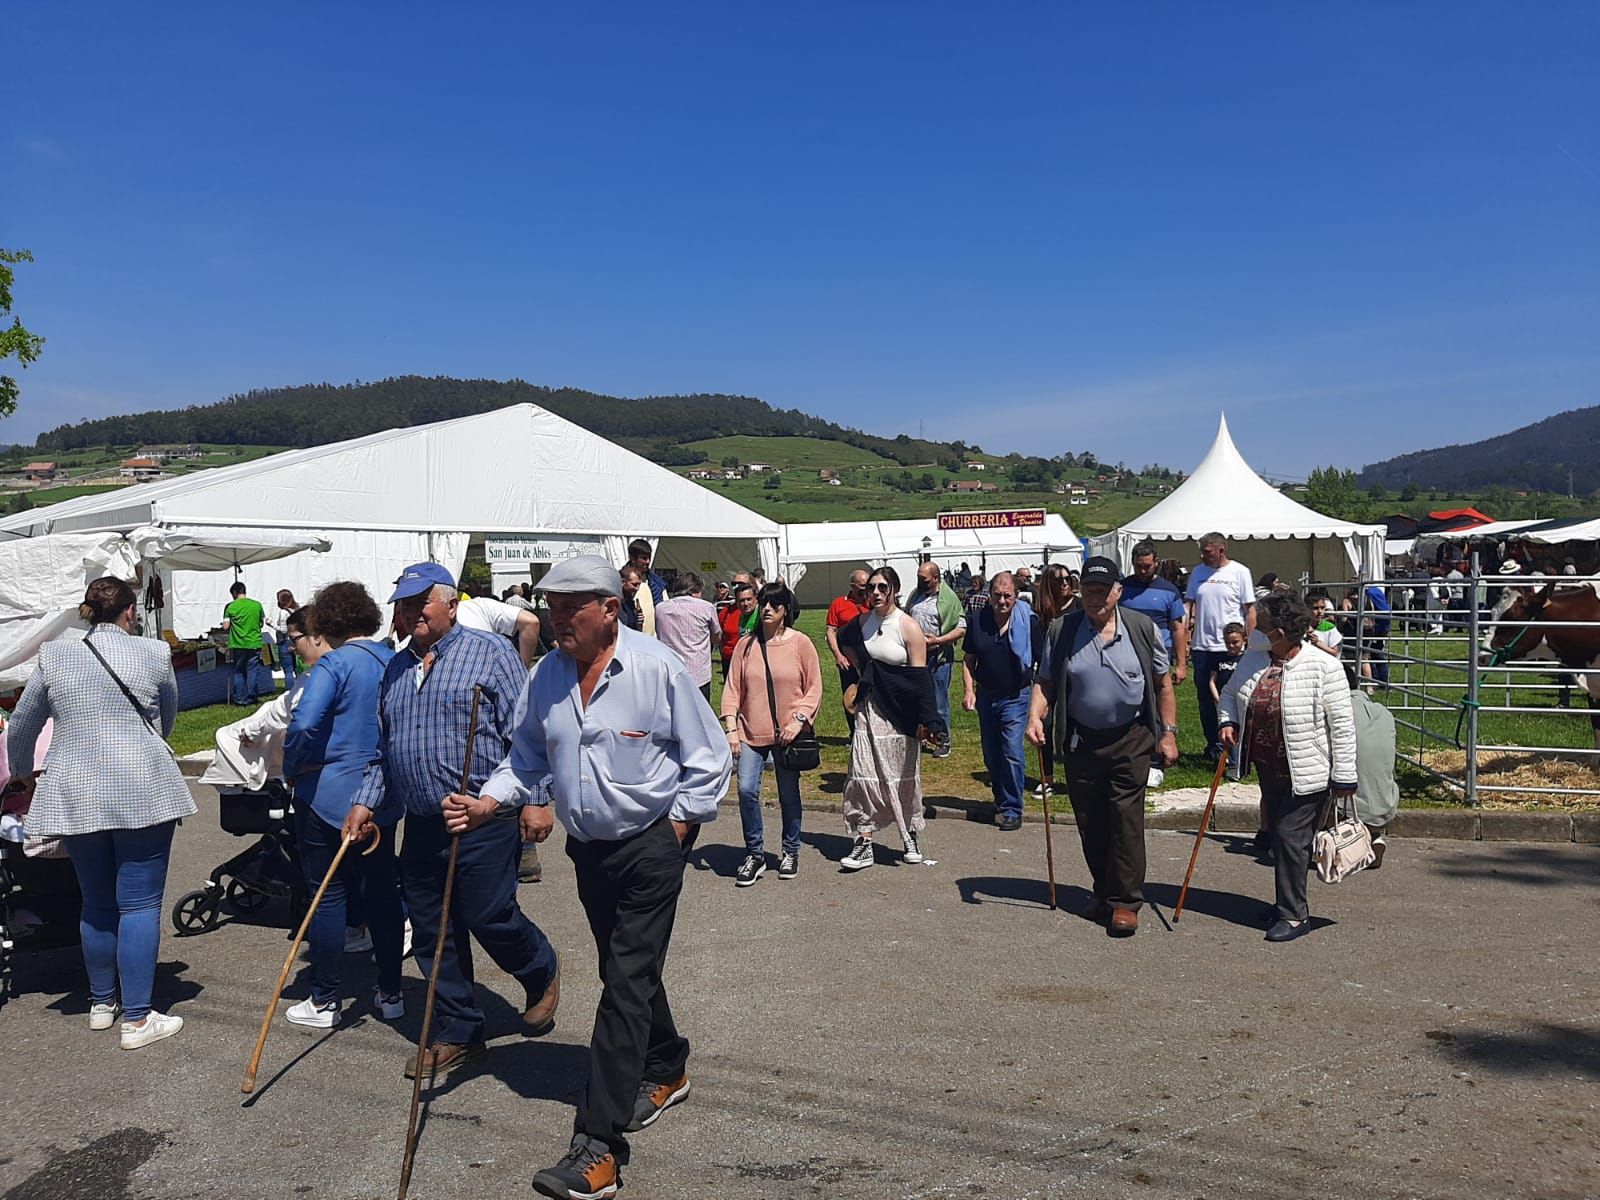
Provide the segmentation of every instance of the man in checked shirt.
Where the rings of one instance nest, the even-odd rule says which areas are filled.
[[[484,786],[482,795],[504,805],[521,804],[524,834],[534,842],[547,838],[557,816],[567,832],[566,850],[574,864],[578,891],[597,946],[603,988],[594,1023],[588,1082],[579,1104],[569,1151],[556,1165],[534,1175],[534,1189],[559,1200],[593,1200],[614,1195],[629,1154],[628,1133],[645,1129],[690,1092],[686,1066],[690,1046],[675,1025],[661,976],[684,874],[683,852],[701,823],[713,819],[733,769],[725,735],[682,659],[655,639],[620,625],[621,587],[617,570],[603,558],[582,555],[557,564],[538,586],[549,597],[548,622],[558,643],[528,677],[526,701],[507,757]]]
[[[392,596],[398,628],[412,639],[389,663],[379,687],[379,759],[367,769],[344,830],[359,837],[378,809],[403,806],[407,824],[399,858],[418,968],[428,976],[438,941],[445,877],[452,836],[461,837],[448,930],[440,970],[433,1041],[420,1058],[424,1075],[445,1073],[483,1056],[485,1016],[475,999],[470,933],[495,962],[525,988],[524,1020],[533,1036],[551,1031],[559,998],[559,962],[545,935],[519,908],[516,900],[520,801],[503,804],[482,794],[483,783],[508,750],[527,671],[508,639],[456,625],[457,593],[451,573],[436,563],[419,563],[402,572]],[[466,795],[459,792],[474,686],[481,689],[472,773]],[[417,1057],[409,1056],[404,1074],[413,1076]]]

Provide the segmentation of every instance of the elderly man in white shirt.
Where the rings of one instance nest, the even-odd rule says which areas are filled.
[[[549,598],[548,618],[558,646],[532,672],[509,754],[481,791],[504,804],[521,803],[524,836],[538,842],[548,836],[557,815],[565,828],[580,897],[600,954],[603,988],[594,1023],[588,1082],[577,1109],[572,1146],[560,1162],[534,1176],[534,1189],[550,1197],[613,1194],[629,1154],[627,1134],[645,1128],[690,1092],[686,1066],[690,1046],[675,1025],[661,976],[682,883],[683,853],[699,824],[713,819],[731,776],[732,760],[725,737],[683,661],[657,640],[620,626],[621,586],[616,568],[598,556],[579,556],[556,565],[539,585]]]

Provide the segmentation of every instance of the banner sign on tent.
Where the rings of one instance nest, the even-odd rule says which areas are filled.
[[[603,539],[595,538],[528,535],[504,535],[485,537],[485,559],[488,564],[554,563],[580,555],[604,555]]]
[[[938,527],[941,531],[1022,528],[1043,526],[1045,522],[1045,509],[1032,509],[967,511],[942,513],[937,515]]]

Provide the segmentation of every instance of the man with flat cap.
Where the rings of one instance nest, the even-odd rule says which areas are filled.
[[[1052,621],[1033,687],[1027,737],[1038,746],[1050,735],[1064,764],[1069,798],[1093,882],[1094,902],[1090,919],[1106,922],[1111,936],[1130,936],[1136,932],[1146,867],[1144,797],[1152,759],[1165,768],[1177,760],[1176,703],[1165,645],[1155,624],[1145,614],[1119,606],[1121,573],[1113,560],[1094,556],[1084,563],[1080,578],[1080,607]],[[1053,703],[1055,728],[1046,732],[1043,717]]]
[[[597,946],[602,991],[594,1023],[588,1082],[579,1103],[569,1150],[556,1165],[533,1176],[535,1190],[561,1200],[614,1196],[630,1152],[627,1134],[647,1128],[689,1093],[688,1044],[676,1028],[661,976],[682,883],[684,851],[702,823],[712,819],[733,772],[725,735],[682,659],[657,641],[622,625],[619,571],[602,557],[578,556],[557,564],[538,585],[548,598],[547,622],[557,643],[527,679],[525,700],[508,755],[484,786],[483,795],[506,805],[521,804],[524,835],[542,841],[560,817],[583,906]]]
[[[446,1073],[483,1056],[485,1016],[476,1001],[470,936],[525,989],[523,1018],[531,1035],[552,1030],[559,997],[559,964],[553,946],[516,904],[520,800],[498,801],[483,792],[483,783],[507,751],[528,672],[508,639],[456,624],[458,594],[451,573],[431,561],[407,567],[392,594],[397,626],[411,641],[389,661],[379,686],[379,759],[367,769],[344,830],[360,832],[378,810],[403,807],[407,820],[400,861],[417,965],[426,977],[432,970],[441,921],[445,876],[453,836],[461,840],[437,991],[433,1042],[421,1056],[422,1071],[429,1075]],[[475,686],[481,691],[472,772],[465,794],[459,791]],[[404,1073],[412,1077],[417,1059],[412,1056]]]

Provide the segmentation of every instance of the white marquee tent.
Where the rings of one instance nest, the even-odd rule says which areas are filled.
[[[826,604],[846,590],[849,573],[861,567],[892,566],[907,587],[924,552],[943,567],[955,570],[963,560],[986,575],[1026,565],[1035,567],[1045,561],[1064,561],[1076,569],[1082,563],[1082,542],[1059,514],[1047,513],[1044,526],[975,530],[940,530],[936,518],[784,525],[779,555],[780,571],[802,604],[813,607]]]
[[[1305,572],[1313,581],[1330,582],[1347,579],[1358,573],[1368,577],[1383,577],[1385,527],[1341,521],[1318,513],[1288,497],[1261,478],[1242,457],[1232,441],[1225,417],[1220,418],[1217,436],[1207,455],[1187,480],[1161,502],[1117,530],[1091,539],[1091,551],[1130,565],[1132,545],[1141,540],[1156,542],[1162,555],[1198,562],[1197,539],[1210,531],[1220,532],[1229,539],[1229,557],[1246,564],[1256,577],[1270,571],[1294,582]],[[1179,543],[1183,546],[1165,547],[1160,543]]]
[[[535,534],[556,548],[597,543],[614,562],[624,562],[627,541],[639,535],[657,541],[659,565],[717,572],[760,564],[771,576],[777,569],[778,524],[536,406],[524,404],[474,416],[377,434],[67,501],[0,520],[0,546],[21,536],[47,548],[61,535],[148,532],[149,559],[165,574],[202,556],[205,530],[242,541],[299,538],[325,553],[298,554],[267,565],[243,565],[239,574],[253,595],[267,602],[282,587],[304,602],[323,582],[353,578],[380,592],[409,563],[432,559],[458,573],[474,537]],[[218,623],[234,573],[177,569],[166,584],[167,624],[184,636],[198,636]],[[0,592],[37,589],[40,579],[0,579]],[[227,550],[213,546],[211,566],[230,565]],[[80,599],[84,575],[80,566],[72,582]]]

